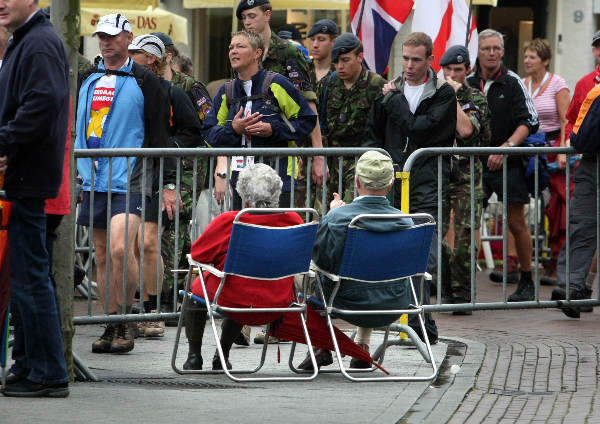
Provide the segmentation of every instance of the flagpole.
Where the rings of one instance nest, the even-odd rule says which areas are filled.
[[[472,14],[473,0],[469,0],[469,10],[466,29],[466,34],[465,47],[468,48],[469,40],[471,25],[471,18]]]
[[[361,3],[361,8],[358,22],[355,36],[359,37],[364,11],[366,0],[362,0]]]

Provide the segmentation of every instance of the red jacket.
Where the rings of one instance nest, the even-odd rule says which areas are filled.
[[[581,78],[577,83],[575,89],[574,94],[566,114],[566,117],[568,121],[565,128],[565,137],[569,138],[578,116],[582,104],[590,90],[600,83],[600,66],[597,66],[595,70]]]
[[[61,184],[59,190],[58,197],[51,199],[46,199],[45,204],[45,210],[46,214],[59,215],[70,215],[71,211],[70,196],[70,187],[71,183],[70,172],[70,145],[71,137],[72,115],[72,102],[70,99],[69,116],[65,149]]]
[[[229,276],[219,298],[219,304],[223,306],[238,307],[287,307],[294,300],[293,285],[293,277],[275,281],[267,281],[253,280],[236,276]],[[213,264],[217,269],[222,270],[224,266],[234,219],[239,211],[230,211],[217,216],[209,225],[204,232],[194,243],[191,250],[192,258],[199,262]],[[303,224],[303,220],[297,213],[283,213],[285,214],[253,215],[244,215],[240,221],[254,224],[281,227]],[[264,314],[244,314],[243,319],[239,314],[236,320],[251,325],[261,325],[277,318],[278,314],[266,319]],[[213,298],[220,283],[220,279],[205,271],[204,276],[209,297]],[[196,278],[192,285],[192,293],[204,298],[199,278]]]

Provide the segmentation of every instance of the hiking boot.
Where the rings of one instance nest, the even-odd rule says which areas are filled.
[[[507,256],[507,284],[514,284],[518,283],[520,278],[519,273],[518,264],[518,258],[513,256]],[[502,283],[503,279],[503,275],[502,270],[498,271],[494,270],[489,275],[491,281],[499,283]]]
[[[144,337],[147,323],[145,322],[138,322],[137,325],[137,329],[136,338],[139,337]]]
[[[106,325],[104,332],[100,337],[100,338],[93,342],[92,347],[92,353],[106,353],[110,352],[111,344],[113,340],[115,335],[116,326],[110,323]]]
[[[526,281],[521,279],[518,284],[517,288],[515,292],[508,296],[508,302],[518,302],[529,301],[534,300],[534,287],[532,281]]]
[[[145,323],[145,337],[163,337],[165,332],[165,325],[164,321],[150,321]],[[154,310],[150,313],[155,313],[158,311]]]
[[[254,344],[264,344],[265,342],[266,335],[264,330],[263,330],[256,335],[254,339]],[[277,344],[279,340],[273,336],[269,336],[268,339],[268,344]]]
[[[134,349],[134,339],[135,323],[123,323],[117,325],[116,332],[116,336],[114,337],[110,346],[110,353],[126,353]]]
[[[350,368],[367,369],[371,368],[371,363],[367,361],[359,359],[353,358],[352,358],[350,362]],[[369,346],[368,344],[358,343],[358,344],[361,348],[367,352],[369,352]]]
[[[561,311],[568,317],[577,319],[580,318],[580,312],[592,312],[594,307],[589,305],[577,306],[564,306],[560,306]],[[579,300],[590,299],[591,291],[587,289],[580,290],[576,289],[570,289],[570,300]],[[564,287],[558,287],[553,290],[551,300],[566,300],[566,291]]]

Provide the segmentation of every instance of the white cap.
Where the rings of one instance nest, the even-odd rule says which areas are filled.
[[[136,51],[141,50],[146,52],[155,56],[160,60],[164,59],[165,51],[165,47],[163,42],[156,36],[149,34],[144,34],[135,38],[132,42],[128,47],[128,50],[132,51]]]
[[[129,22],[125,16],[120,14],[115,13],[115,14],[106,15],[101,17],[98,22],[96,30],[92,35],[92,37],[99,33],[105,33],[113,36],[118,34],[124,31],[128,32],[132,32],[132,28]]]

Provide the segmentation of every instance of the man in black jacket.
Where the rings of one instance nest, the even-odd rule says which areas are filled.
[[[69,395],[67,370],[63,350],[59,310],[54,289],[49,276],[49,258],[45,246],[46,216],[44,211],[45,199],[57,196],[62,177],[63,159],[68,123],[69,106],[68,61],[65,47],[49,21],[40,11],[36,1],[30,0],[0,1],[0,24],[13,33],[13,38],[6,50],[0,71],[0,140],[0,172],[4,172],[4,187],[7,197],[13,205],[8,226],[11,288],[11,311],[15,328],[13,352],[14,363],[11,368],[3,392],[4,396],[29,397],[65,397]]]
[[[389,152],[394,162],[402,167],[411,153],[420,148],[429,147],[451,147],[454,141],[456,126],[456,98],[453,88],[443,80],[439,80],[431,66],[433,59],[433,44],[429,36],[423,33],[417,32],[409,35],[403,42],[403,74],[385,86],[384,95],[376,98],[370,114],[364,147],[382,147]],[[438,183],[437,159],[433,157],[422,157],[415,162],[410,173],[410,212],[423,212],[431,214],[437,220],[437,191]],[[444,161],[442,169],[442,203],[446,198],[446,188],[448,184],[449,170],[448,162]],[[427,313],[426,326],[430,340],[437,341],[437,330],[434,320]],[[437,237],[434,237],[429,260],[429,271],[434,270],[437,263]],[[402,186],[398,180],[394,188],[394,207],[401,209]],[[420,334],[420,329],[415,316],[411,316],[410,325]],[[429,285],[425,284],[423,303],[429,303]]]
[[[520,145],[527,136],[536,132],[539,126],[537,113],[524,85],[519,76],[505,67],[502,61],[504,50],[503,35],[494,30],[488,29],[479,33],[479,44],[478,63],[474,74],[468,78],[468,83],[485,93],[491,114],[491,147],[512,147]],[[521,274],[517,290],[508,297],[508,302],[534,300],[534,289],[531,274],[532,240],[525,220],[524,205],[529,203],[529,196],[521,156],[507,156],[507,187],[511,187],[507,192],[507,224],[515,239],[517,254],[521,268]],[[483,180],[484,198],[488,198],[494,191],[501,200],[503,195],[502,173],[502,155],[491,155],[484,161]]]

